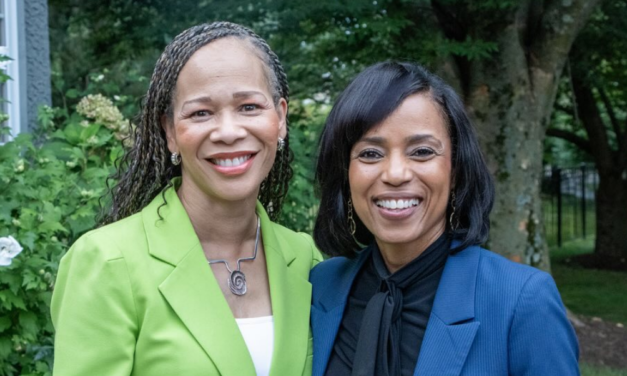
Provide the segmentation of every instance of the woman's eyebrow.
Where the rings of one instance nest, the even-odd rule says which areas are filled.
[[[183,108],[188,105],[197,103],[204,104],[211,103],[212,101],[212,99],[208,96],[202,96],[184,102],[181,107],[182,108]]]
[[[265,95],[262,92],[258,91],[240,91],[242,92],[237,92],[233,93],[233,98],[235,99],[252,97],[253,96],[257,96],[259,95],[264,97],[265,99]]]
[[[442,142],[431,134],[414,134],[416,135],[412,135],[405,138],[405,143],[410,144],[419,143],[425,141],[429,141],[437,143],[437,145],[442,146]]]
[[[358,142],[370,143],[372,144],[381,145],[385,144],[386,141],[385,138],[378,136],[371,136],[369,137],[365,137],[361,138]]]

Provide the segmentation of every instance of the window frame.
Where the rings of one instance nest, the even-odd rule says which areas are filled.
[[[0,53],[10,57],[12,60],[5,62],[6,66],[5,72],[11,78],[5,83],[6,91],[6,98],[7,102],[4,103],[4,108],[9,118],[7,122],[11,133],[3,139],[0,139],[0,143],[7,142],[11,140],[21,132],[21,103],[20,82],[21,76],[19,70],[21,61],[20,60],[18,44],[19,37],[17,1],[7,0],[2,0],[0,4],[4,9],[0,9],[4,22],[4,28],[3,32],[5,37],[5,45],[0,47]]]

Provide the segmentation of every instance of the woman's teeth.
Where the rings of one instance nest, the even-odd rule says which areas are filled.
[[[219,166],[224,167],[236,167],[244,163],[249,159],[251,158],[251,155],[248,155],[244,156],[231,159],[211,159],[211,162]]]
[[[375,202],[377,206],[388,209],[405,209],[414,206],[418,206],[420,200],[416,199],[412,199],[408,200],[379,200]]]

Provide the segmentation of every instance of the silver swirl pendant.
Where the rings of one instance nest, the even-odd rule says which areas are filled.
[[[230,276],[228,280],[228,284],[231,291],[234,295],[242,296],[242,295],[246,294],[247,290],[246,279],[245,274],[238,270],[234,270],[236,271],[231,272]]]

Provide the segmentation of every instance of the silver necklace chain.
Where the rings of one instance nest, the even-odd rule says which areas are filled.
[[[260,234],[260,219],[257,214],[257,221],[255,241],[254,251],[252,257],[239,258],[237,261],[237,270],[232,270],[229,266],[227,259],[209,259],[207,263],[211,264],[224,263],[230,274],[229,278],[227,280],[229,288],[234,295],[240,296],[245,295],[247,291],[246,278],[244,273],[240,270],[241,262],[244,261],[252,261],[256,259]]]

